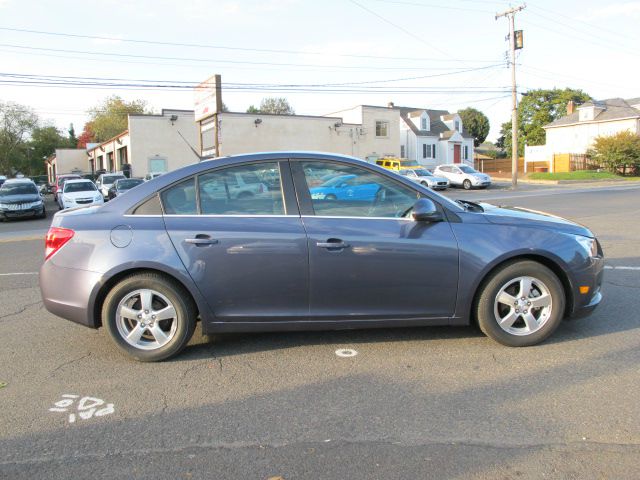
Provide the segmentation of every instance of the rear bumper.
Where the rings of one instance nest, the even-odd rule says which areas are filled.
[[[65,319],[87,326],[95,328],[93,313],[89,311],[90,300],[95,289],[103,275],[100,273],[77,269],[71,269],[54,265],[54,261],[50,260],[44,263],[40,270],[39,282],[44,306],[50,312]]]

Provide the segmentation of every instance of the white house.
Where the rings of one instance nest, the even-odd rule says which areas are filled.
[[[473,166],[473,137],[464,132],[462,120],[457,113],[451,114],[447,111],[404,107],[397,107],[400,114],[400,151],[401,157],[416,161],[427,168],[433,168],[438,165],[449,163],[467,163]]]
[[[583,154],[591,147],[596,137],[613,135],[623,131],[628,131],[640,135],[640,98],[626,99],[616,98],[599,101],[591,101],[576,107],[572,101],[567,104],[567,115],[558,119],[544,127],[546,134],[546,144],[547,156],[560,153]]]

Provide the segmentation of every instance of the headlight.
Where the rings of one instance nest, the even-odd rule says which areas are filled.
[[[102,195],[98,193],[94,198],[95,201],[99,201],[99,200],[103,199]]]
[[[595,238],[591,238],[578,235],[576,235],[575,238],[578,243],[583,247],[587,254],[591,257],[598,257],[598,251],[597,242]]]

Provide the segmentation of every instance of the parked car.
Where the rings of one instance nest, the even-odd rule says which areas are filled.
[[[589,229],[559,217],[521,209],[451,200],[415,182],[355,158],[321,153],[277,152],[218,158],[185,167],[139,186],[103,206],[60,212],[55,216],[45,241],[45,258],[39,278],[44,305],[51,313],[93,328],[104,326],[119,349],[142,362],[171,358],[187,344],[199,318],[203,333],[469,324],[476,321],[486,335],[508,346],[529,346],[545,340],[565,318],[586,315],[600,303],[604,261],[601,246]],[[354,179],[361,185],[376,185],[378,194],[357,201],[321,198],[307,184],[306,175],[314,171]],[[209,184],[224,185],[238,177],[259,182],[263,171],[279,171],[281,189],[246,198],[234,195],[232,189],[209,189]]]
[[[85,179],[68,179],[64,184],[62,192],[58,194],[58,203],[60,210],[65,209],[93,205],[100,205],[104,203],[104,199],[93,182]]]
[[[5,221],[14,218],[33,217],[46,218],[46,209],[42,198],[34,182],[27,179],[10,179],[5,181],[0,188],[0,220]]]
[[[0,188],[7,179],[6,176],[2,175],[0,175]]]
[[[311,188],[310,191],[312,199],[325,200],[348,200],[356,202],[369,202],[375,199],[380,187],[375,180],[355,175],[339,175],[330,179],[320,186]]]
[[[52,189],[53,196],[55,201],[58,202],[58,192],[62,192],[63,186],[66,180],[71,179],[81,179],[80,175],[74,174],[61,174],[56,176],[56,181]]]
[[[387,169],[396,171],[400,170],[401,166],[400,159],[392,158],[384,158],[376,160],[376,165],[380,166]]]
[[[127,178],[116,180],[112,186],[108,191],[108,198],[112,199],[121,194],[143,183],[144,183],[144,179],[138,178]]]
[[[95,183],[97,188],[102,194],[105,201],[109,199],[108,194],[109,190],[117,180],[127,178],[123,173],[119,172],[113,173],[104,173],[99,176]]]
[[[491,176],[479,172],[467,165],[459,164],[448,164],[437,166],[434,171],[435,175],[447,178],[451,186],[460,186],[466,190],[473,188],[488,188],[491,184]]]
[[[399,174],[404,176],[415,182],[419,183],[435,190],[444,190],[449,186],[449,182],[447,178],[434,176],[430,171],[425,168],[416,168],[414,169],[403,169],[398,172]]]

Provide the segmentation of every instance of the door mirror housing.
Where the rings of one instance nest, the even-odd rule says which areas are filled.
[[[439,222],[444,220],[443,214],[438,210],[434,202],[427,198],[421,198],[416,201],[413,207],[412,212],[412,216],[415,221],[422,222]]]

